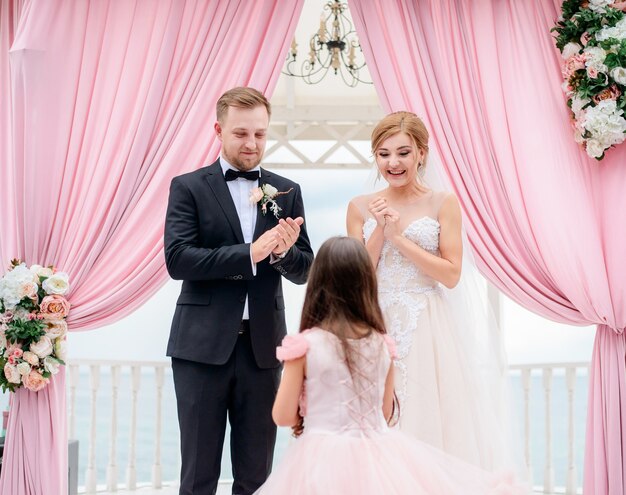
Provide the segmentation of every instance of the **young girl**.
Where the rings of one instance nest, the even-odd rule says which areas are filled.
[[[394,407],[393,374],[394,343],[387,337],[378,301],[376,277],[366,249],[359,241],[344,236],[328,239],[320,248],[310,273],[299,334],[285,337],[282,346],[277,349],[277,357],[285,362],[284,372],[273,409],[273,417],[278,426],[290,426],[302,433],[286,452],[283,461],[256,494],[288,495],[418,495],[425,494],[502,495],[527,493],[525,489],[508,479],[500,478],[446,454],[388,426]]]

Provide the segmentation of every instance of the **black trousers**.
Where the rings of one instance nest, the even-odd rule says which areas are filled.
[[[232,493],[239,495],[250,495],[260,487],[270,474],[276,437],[276,427],[271,417],[271,411],[280,379],[281,368],[259,369],[253,356],[249,332],[239,335],[234,351],[225,365],[213,365],[172,358],[173,377],[177,402],[182,455],[180,495],[215,495],[218,484],[227,415],[231,429],[230,447],[234,481]]]

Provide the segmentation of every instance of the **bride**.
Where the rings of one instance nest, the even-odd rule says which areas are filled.
[[[379,298],[388,331],[399,347],[395,388],[400,406],[400,428],[425,442],[486,469],[493,469],[509,465],[509,446],[500,425],[499,391],[487,386],[486,378],[497,384],[501,370],[487,368],[479,359],[479,350],[469,317],[459,315],[459,305],[453,304],[449,295],[461,277],[463,250],[460,206],[454,194],[430,190],[421,180],[428,156],[428,133],[422,121],[412,112],[395,112],[382,119],[372,133],[372,148],[380,176],[388,183],[386,189],[352,199],[348,206],[347,225],[348,234],[363,241],[377,271]]]

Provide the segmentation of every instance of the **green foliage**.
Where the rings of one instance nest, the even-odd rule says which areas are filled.
[[[8,327],[5,333],[6,338],[9,343],[16,343],[21,341],[23,345],[23,350],[27,350],[31,343],[36,342],[46,333],[44,329],[46,326],[41,320],[24,320],[15,318],[7,324]]]

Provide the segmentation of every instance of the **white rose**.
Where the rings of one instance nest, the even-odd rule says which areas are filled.
[[[587,98],[580,98],[577,96],[573,96],[572,101],[571,108],[575,115],[578,115],[585,105],[589,104],[591,100]]]
[[[622,67],[617,67],[612,70],[610,74],[613,79],[618,83],[624,85],[626,85],[626,68]]]
[[[24,376],[29,374],[31,370],[31,367],[29,363],[25,362],[22,362],[16,366],[16,368],[18,372],[21,376]]]
[[[596,139],[589,139],[586,144],[586,151],[589,156],[593,158],[598,158],[602,156],[605,150],[604,146]]]
[[[54,347],[54,351],[57,358],[63,361],[66,361],[66,340],[64,339],[57,339],[55,342]]]
[[[595,12],[600,13],[605,13],[606,11],[606,7],[610,5],[614,0],[590,0],[589,3],[589,9]]]
[[[23,353],[22,359],[30,364],[30,365],[35,366],[39,364],[39,359],[37,355],[33,352],[29,351],[27,351]]]
[[[42,287],[48,294],[53,294],[64,295],[69,289],[69,277],[67,273],[59,272],[54,274],[43,282]]]
[[[30,345],[30,351],[36,354],[40,358],[42,359],[50,355],[53,351],[53,346],[50,338],[44,335],[45,336],[40,337],[39,341]]]
[[[610,27],[606,26],[596,33],[595,38],[599,41],[604,41],[610,39],[614,39],[620,41],[626,38],[626,18],[622,18],[615,26]]]
[[[53,275],[53,271],[51,268],[40,266],[42,265],[40,265],[35,264],[30,266],[30,271],[34,273],[39,277],[49,277]]]
[[[562,58],[566,60],[575,55],[578,54],[583,47],[579,44],[577,43],[571,42],[566,44],[563,48],[562,54]]]
[[[60,366],[60,362],[56,359],[50,356],[47,356],[44,360],[44,369],[53,375],[57,374],[59,371]]]
[[[584,48],[584,53],[586,56],[586,61],[588,62],[592,61],[597,62],[603,62],[606,57],[606,51],[602,47],[598,46],[588,46]]]
[[[50,320],[46,322],[48,326],[46,330],[46,335],[52,340],[57,338],[62,337],[66,334],[68,329],[67,324],[64,320]]]
[[[269,184],[264,184],[262,187],[264,193],[270,197],[271,198],[273,198],[278,192],[278,190],[273,186]]]
[[[574,139],[576,143],[580,144],[584,143],[584,139],[585,140],[582,133],[577,129],[574,132]]]

